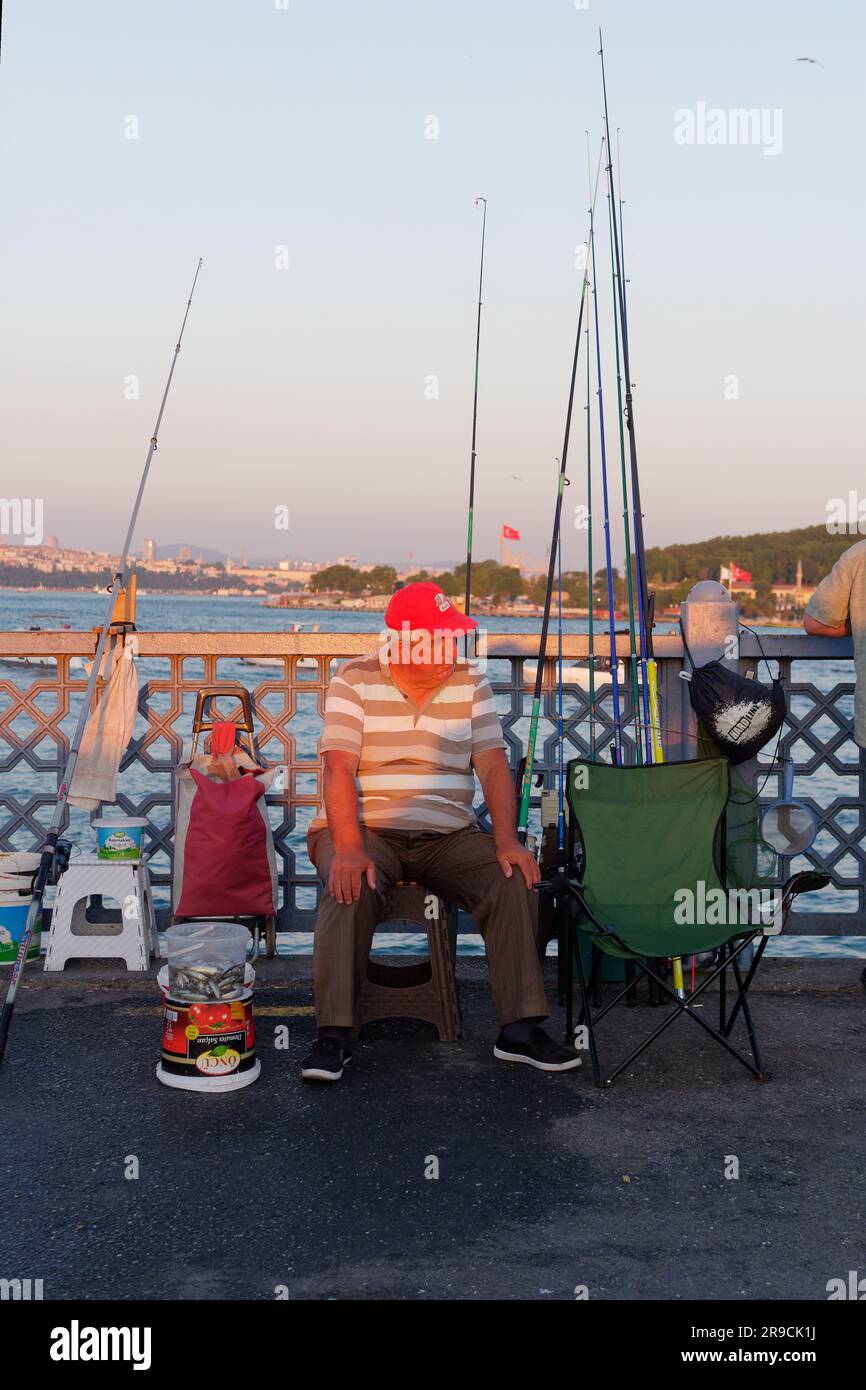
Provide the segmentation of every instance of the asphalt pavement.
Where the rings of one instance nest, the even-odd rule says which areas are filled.
[[[44,1298],[503,1300],[520,1299],[825,1299],[828,1280],[866,1274],[864,1114],[866,1087],[866,1001],[857,961],[765,962],[752,1001],[770,1079],[757,1083],[688,1020],[682,1020],[611,1089],[594,1089],[588,1063],[571,1075],[546,1075],[492,1059],[495,1028],[483,960],[461,960],[459,974],[467,1040],[442,1044],[426,1024],[396,1021],[369,1026],[342,1083],[324,1088],[301,1083],[298,1067],[314,1031],[310,959],[298,957],[264,963],[255,989],[261,1078],[243,1091],[213,1096],[180,1093],[157,1083],[162,1015],[154,975],[125,975],[114,965],[80,964],[52,977],[31,966],[25,976],[0,1081],[0,1278],[43,1279]],[[604,1022],[599,1039],[615,1049],[656,1024],[660,1012],[643,1005]],[[562,1014],[553,1007],[553,1027],[561,1034]]]

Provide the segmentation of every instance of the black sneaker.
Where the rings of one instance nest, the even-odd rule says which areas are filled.
[[[344,1067],[351,1059],[351,1051],[338,1040],[328,1037],[315,1040],[311,1050],[302,1063],[301,1073],[303,1080],[325,1082],[337,1082],[342,1076]]]
[[[531,1030],[527,1042],[512,1042],[501,1031],[493,1050],[496,1059],[526,1064],[542,1071],[557,1072],[573,1070],[582,1064],[582,1059],[574,1049],[568,1046],[555,1042],[539,1025]]]

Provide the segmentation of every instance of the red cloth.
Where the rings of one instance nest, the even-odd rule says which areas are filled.
[[[257,803],[266,789],[253,775],[226,782],[215,782],[191,767],[190,772],[197,788],[192,804],[184,848],[183,889],[176,910],[177,916],[272,915],[275,911],[271,876],[267,850],[267,828]]]
[[[231,721],[219,721],[212,724],[210,749],[213,756],[218,756],[231,753],[234,748],[236,739],[236,724]]]

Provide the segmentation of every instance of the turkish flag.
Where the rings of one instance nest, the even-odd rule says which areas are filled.
[[[732,580],[736,582],[747,583],[752,583],[752,576],[751,572],[744,570],[733,564],[731,564],[731,572]]]
[[[517,540],[521,539],[519,531],[503,524],[502,531],[502,540]]]

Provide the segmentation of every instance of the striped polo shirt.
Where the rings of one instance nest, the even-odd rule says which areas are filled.
[[[448,833],[477,824],[473,809],[475,783],[471,760],[477,753],[505,746],[490,683],[464,661],[458,662],[451,676],[433,693],[421,712],[393,681],[387,664],[378,654],[349,661],[332,677],[326,697],[324,727],[318,751],[341,750],[358,756],[359,819],[368,827]],[[324,805],[310,826],[311,833],[327,825]]]

